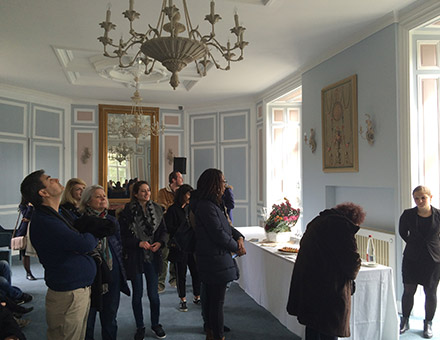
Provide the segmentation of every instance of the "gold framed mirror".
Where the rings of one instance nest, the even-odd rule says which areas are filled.
[[[103,186],[109,199],[110,209],[116,209],[129,201],[129,184],[133,179],[146,180],[150,185],[151,189],[152,199],[157,197],[159,181],[158,182],[159,168],[158,156],[159,152],[159,137],[147,133],[143,133],[137,138],[133,127],[135,115],[131,114],[131,106],[107,105],[99,105],[99,184]],[[159,108],[142,107],[142,117],[139,118],[142,126],[148,126],[153,122],[159,122]]]

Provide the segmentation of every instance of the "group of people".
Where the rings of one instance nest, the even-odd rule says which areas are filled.
[[[22,181],[20,189],[24,203],[33,207],[29,230],[30,240],[45,271],[44,278],[48,288],[45,303],[48,339],[93,339],[96,316],[100,317],[102,339],[117,339],[117,314],[121,292],[130,295],[136,328],[134,339],[143,339],[146,333],[142,305],[143,290],[145,277],[150,310],[151,331],[158,338],[165,338],[166,334],[160,322],[160,276],[166,260],[174,270],[180,311],[187,311],[185,286],[187,267],[191,272],[193,291],[193,302],[201,306],[206,337],[210,340],[224,339],[223,306],[227,284],[238,278],[238,269],[232,254],[245,255],[244,237],[233,227],[223,200],[226,182],[221,171],[216,169],[207,169],[200,177],[195,191],[190,185],[184,184],[182,175],[176,171],[170,174],[170,185],[162,190],[157,204],[151,200],[151,189],[147,181],[139,180],[132,185],[130,200],[116,217],[110,213],[106,194],[103,187],[96,185],[87,186],[84,182],[76,178],[69,180],[64,189],[57,178],[52,178],[42,170],[31,173]],[[164,249],[169,249],[169,254],[164,254]]]
[[[70,179],[65,188],[42,170],[33,172],[24,179],[21,185],[22,203],[32,207],[30,239],[45,270],[47,334],[48,339],[94,339],[95,318],[99,312],[102,339],[117,339],[117,314],[121,292],[132,297],[132,306],[136,327],[135,340],[143,339],[146,333],[142,305],[143,287],[145,278],[150,309],[151,331],[159,338],[165,338],[166,334],[160,322],[160,303],[159,292],[165,288],[168,260],[174,270],[170,276],[176,283],[180,311],[188,310],[186,295],[186,275],[188,267],[192,276],[193,302],[201,305],[206,340],[224,340],[223,304],[228,283],[238,278],[238,270],[233,254],[245,256],[244,237],[232,226],[231,217],[228,213],[225,193],[227,186],[223,173],[217,169],[207,169],[199,177],[196,190],[184,183],[181,173],[172,172],[169,177],[169,186],[160,190],[158,202],[152,202],[149,183],[142,180],[133,183],[130,200],[116,218],[109,213],[107,197],[103,187],[96,185],[88,186],[80,179]],[[351,297],[355,292],[355,279],[360,269],[361,261],[354,236],[365,219],[365,213],[361,207],[353,203],[344,203],[323,211],[308,224],[300,243],[300,248],[292,276],[287,311],[306,325],[306,340],[330,340],[350,336]],[[440,211],[431,205],[432,196],[428,187],[419,186],[412,191],[416,207],[404,211],[400,219],[399,232],[406,245],[403,258],[402,270],[404,287],[400,333],[407,332],[417,286],[422,284],[426,297],[423,337],[433,337],[432,323],[437,303],[436,291],[440,278]],[[5,264],[0,261],[0,315],[11,304],[10,313],[26,313],[17,303],[30,301],[32,297],[13,286]],[[9,339],[24,339],[19,335]],[[131,281],[131,293],[127,282]]]
[[[343,203],[332,209],[324,210],[308,224],[300,243],[300,247],[292,276],[287,308],[289,314],[297,316],[299,322],[306,326],[306,340],[335,340],[339,337],[350,337],[351,296],[355,293],[355,279],[360,269],[361,261],[357,249],[355,235],[365,218],[365,213],[361,207],[352,203]],[[440,210],[431,205],[432,195],[430,189],[425,186],[418,186],[411,192],[416,206],[403,212],[399,222],[399,233],[406,244],[403,255],[402,270],[404,289],[402,299],[402,313],[400,325],[400,335],[410,329],[409,319],[414,303],[414,296],[418,286],[422,285],[425,293],[425,317],[422,335],[425,338],[433,338],[432,324],[437,304],[437,289],[440,279]]]

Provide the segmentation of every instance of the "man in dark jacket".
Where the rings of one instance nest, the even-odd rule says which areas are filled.
[[[58,213],[60,198],[64,188],[56,178],[52,178],[43,172],[45,170],[38,170],[27,176],[21,184],[21,194],[26,201],[32,203],[35,207],[30,228],[30,239],[45,270],[45,279],[48,290],[46,296],[46,318],[48,325],[47,336],[48,340],[57,339],[70,339],[75,340],[84,338],[90,302],[90,287],[96,274],[96,266],[94,260],[87,253],[91,252],[97,245],[97,238],[89,233],[81,234],[71,226],[69,222],[63,216]]]
[[[335,340],[339,337],[350,337],[350,330],[351,296],[354,291],[354,281],[360,268],[361,261],[357,249],[356,241],[354,236],[365,217],[362,208],[352,203],[343,203],[332,209],[325,210],[309,223],[300,243],[300,248],[293,272],[287,308],[288,313],[297,316],[300,323],[306,326],[306,340]]]

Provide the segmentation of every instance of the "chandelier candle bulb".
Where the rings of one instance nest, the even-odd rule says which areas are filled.
[[[235,23],[235,27],[238,28],[239,26],[239,18],[237,13],[235,13],[234,16]]]
[[[134,0],[129,0],[129,10],[132,11],[133,11],[134,5]]]
[[[111,15],[111,11],[109,7],[106,12],[106,22],[109,23],[110,21]]]
[[[210,12],[211,16],[214,16],[215,14],[215,4],[214,0],[212,0],[210,4]]]

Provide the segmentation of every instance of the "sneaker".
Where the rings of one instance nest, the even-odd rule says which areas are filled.
[[[163,329],[161,324],[157,324],[159,325],[153,326],[151,328],[153,332],[156,336],[157,338],[162,339],[166,338],[166,334]]]
[[[29,294],[25,293],[22,293],[22,295],[19,299],[15,300],[15,303],[18,305],[20,305],[31,301],[33,297]]]
[[[141,327],[143,328],[138,328],[136,331],[134,338],[136,340],[143,340],[145,335],[145,327]]]
[[[200,305],[200,297],[194,297],[193,299],[193,303],[198,305],[199,303]]]
[[[160,283],[158,285],[158,293],[160,294],[164,292],[165,292],[165,285],[164,285]]]
[[[181,312],[185,312],[188,311],[187,305],[186,301],[180,301],[179,308],[179,309]]]
[[[16,322],[19,327],[19,328],[23,328],[27,326],[28,324],[29,326],[30,320],[25,319],[17,318],[14,317],[14,318]]]

